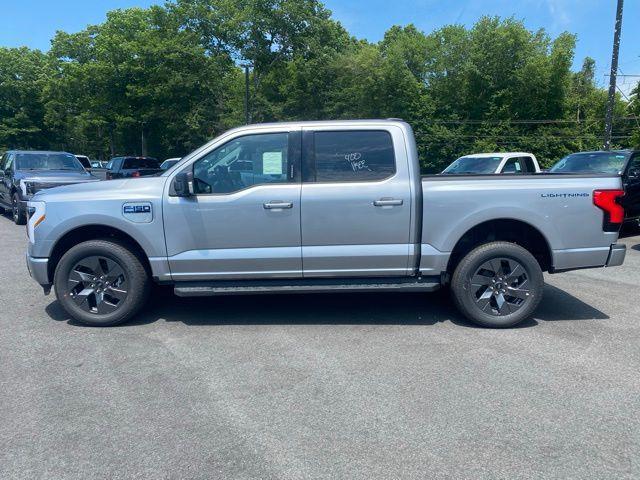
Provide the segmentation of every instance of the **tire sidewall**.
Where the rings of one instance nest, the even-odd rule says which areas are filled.
[[[502,328],[514,326],[532,315],[539,303],[543,292],[544,282],[543,274],[537,261],[528,251],[518,245],[505,242],[496,242],[476,248],[471,252],[460,262],[452,280],[452,291],[457,305],[464,315],[475,323],[487,327]],[[472,276],[483,263],[496,258],[506,258],[516,261],[521,264],[527,274],[530,296],[525,305],[514,313],[502,316],[496,316],[481,311],[477,306],[472,297],[472,291],[471,280]]]
[[[130,259],[121,254],[120,249],[124,248],[117,244],[104,242],[88,242],[76,246],[69,250],[62,258],[56,268],[54,278],[54,286],[57,299],[72,317],[88,325],[101,326],[109,326],[123,322],[138,310],[136,289],[145,289],[145,278],[140,278]],[[75,302],[69,295],[67,283],[71,270],[79,261],[90,256],[99,256],[111,259],[119,265],[125,274],[129,288],[127,297],[121,306],[111,313],[102,315],[90,313],[77,306]]]

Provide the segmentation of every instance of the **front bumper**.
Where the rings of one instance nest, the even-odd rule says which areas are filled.
[[[622,244],[611,244],[609,255],[606,264],[607,267],[618,266],[622,265],[624,261],[626,254],[626,245]]]
[[[37,258],[29,256],[27,252],[26,259],[27,267],[30,275],[34,280],[42,286],[45,291],[45,294],[48,294],[51,288],[51,283],[49,279],[48,270],[48,258]]]

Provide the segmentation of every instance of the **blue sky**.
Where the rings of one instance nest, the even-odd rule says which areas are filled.
[[[446,24],[461,23],[470,26],[482,15],[513,16],[524,21],[529,29],[545,28],[553,37],[565,30],[576,34],[578,38],[574,68],[578,69],[586,55],[596,58],[598,83],[604,84],[609,70],[616,0],[367,0],[324,0],[327,7],[333,11],[334,15],[353,35],[373,41],[379,40],[391,25],[413,23],[427,33]],[[145,7],[163,1],[145,0],[2,0],[0,10],[4,24],[0,31],[0,46],[27,46],[44,50],[49,49],[49,41],[56,30],[77,31],[89,24],[103,22],[107,10],[135,6]],[[622,74],[640,74],[640,30],[637,23],[640,18],[640,0],[626,0],[619,67]],[[625,92],[629,90],[631,79],[619,79]]]

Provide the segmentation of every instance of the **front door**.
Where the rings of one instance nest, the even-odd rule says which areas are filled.
[[[187,168],[193,168],[195,196],[188,197],[165,196],[163,213],[167,248],[172,277],[175,281],[256,278],[294,278],[302,276],[302,267],[300,237],[300,177],[299,172],[300,132],[270,131],[270,133],[243,134],[229,140],[200,157]]]
[[[338,130],[319,127],[305,127],[303,135],[304,179],[302,189],[302,234],[303,268],[305,277],[352,277],[403,276],[409,273],[410,237],[412,203],[406,144],[401,130],[397,127]]]

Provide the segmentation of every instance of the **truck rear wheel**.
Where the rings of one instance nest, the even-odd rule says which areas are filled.
[[[506,328],[516,325],[531,316],[541,300],[544,284],[542,271],[537,261],[530,252],[516,244],[505,242],[492,242],[475,248],[462,259],[454,271],[451,283],[451,289],[454,301],[459,310],[471,321],[481,326],[497,328]]]
[[[145,304],[150,287],[150,280],[147,272],[139,258],[127,248],[121,244],[105,240],[92,240],[78,244],[65,253],[56,267],[54,278],[55,292],[58,300],[69,315],[80,322],[91,326],[110,326],[122,323],[132,318]]]

